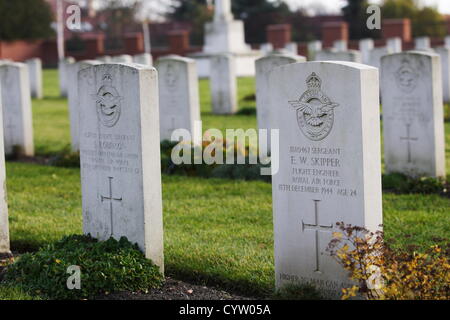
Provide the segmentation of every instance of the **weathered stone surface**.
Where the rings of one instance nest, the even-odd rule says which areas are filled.
[[[159,125],[158,80],[156,69],[142,65],[108,64],[101,64],[79,71],[80,113],[80,157],[82,192],[83,224],[84,233],[89,234],[101,240],[105,240],[111,237],[118,239],[125,235],[132,243],[137,243],[146,256],[163,270],[163,237]]]
[[[6,199],[6,182],[5,161],[4,146],[3,137],[2,102],[2,98],[1,85],[0,87],[0,150],[0,254],[9,253],[10,249],[9,235],[8,214],[8,209]]]
[[[392,38],[388,38],[386,42],[386,46],[391,53],[398,53],[402,52],[402,39],[398,37],[394,37]]]
[[[195,60],[178,56],[173,55],[164,57],[158,59],[156,65],[159,77],[160,107],[160,140],[171,140],[171,136],[174,130],[180,128],[187,129],[193,137],[194,133],[194,125],[195,121],[200,121],[199,90],[198,85],[198,79]]]
[[[308,60],[313,61],[315,60],[315,56],[317,52],[322,51],[322,42],[318,40],[314,40],[316,41],[310,41],[307,46],[308,48]]]
[[[305,57],[297,55],[289,55],[277,53],[273,53],[257,60],[255,64],[256,70],[256,97],[257,119],[258,129],[266,129],[269,133],[271,129],[280,129],[274,127],[271,123],[272,115],[269,106],[269,89],[271,85],[269,82],[269,74],[277,67],[287,64],[306,61]],[[270,149],[271,142],[270,139],[270,133],[268,135],[267,147]]]
[[[443,98],[445,102],[450,102],[450,48],[442,47],[435,49],[436,53],[440,55],[441,60],[442,76],[443,94]]]
[[[432,53],[412,51],[382,57],[381,69],[383,108],[384,151],[385,167],[387,173],[398,172],[413,176],[445,176],[445,150],[443,116],[442,81],[440,61],[439,55]]]
[[[375,48],[374,44],[374,40],[369,38],[365,39],[361,39],[359,42],[359,51],[361,52],[362,62],[362,63],[367,64],[371,63],[370,62],[370,51]]]
[[[3,125],[4,149],[6,155],[19,154],[27,156],[34,156],[33,128],[32,123],[31,99],[28,70],[27,66],[22,63],[5,63],[0,65],[0,80],[2,93],[3,115]]]
[[[114,56],[111,58],[111,62],[114,63],[126,63],[130,64],[133,63],[133,57],[129,55],[125,54],[123,55]]]
[[[79,98],[81,93],[78,92],[78,72],[83,69],[84,69],[93,65],[101,64],[101,62],[96,60],[85,60],[72,64],[68,68],[68,95],[69,117],[70,121],[71,141],[71,147],[73,152],[79,151]]]
[[[280,142],[279,171],[272,176],[272,186],[274,223],[276,287],[308,283],[313,284],[326,296],[335,298],[341,295],[341,289],[353,285],[346,272],[326,251],[337,221],[376,230],[382,222],[380,132],[378,73],[376,68],[348,62],[309,62],[285,65],[273,70],[269,77],[270,84],[269,95],[275,125],[280,128]]]
[[[356,50],[338,51],[334,49],[328,49],[317,52],[315,56],[315,61],[344,61],[361,63],[362,61],[361,54],[360,52]]]
[[[59,61],[58,66],[59,79],[60,91],[60,95],[63,97],[67,97],[68,91],[67,78],[68,70],[67,72],[69,65],[70,65],[76,62],[74,58],[72,57],[66,57]]]
[[[212,110],[214,114],[234,114],[237,110],[237,95],[236,72],[235,62],[233,56],[229,54],[221,54],[211,57],[211,63],[213,67],[210,72],[211,73],[210,82],[212,101]]]
[[[140,64],[148,66],[152,66],[153,64],[153,58],[151,54],[147,53],[142,53],[144,54],[139,54],[134,56],[133,59],[134,63]]]
[[[43,97],[42,73],[42,63],[41,59],[37,58],[33,58],[26,61],[27,67],[28,67],[29,79],[31,95],[33,98],[42,99]]]

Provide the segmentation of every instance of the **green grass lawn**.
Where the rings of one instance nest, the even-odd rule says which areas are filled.
[[[208,284],[249,295],[263,295],[271,292],[274,286],[273,233],[270,184],[256,181],[235,181],[223,179],[206,179],[163,175],[163,193],[166,273],[177,278]],[[81,232],[81,202],[79,169],[70,169],[13,162],[7,162],[7,184],[12,250],[29,251],[68,235]],[[385,232],[388,239],[396,239],[399,246],[417,245],[422,248],[432,245],[437,237],[448,237],[450,233],[450,199],[435,195],[401,195],[385,193],[383,199]],[[33,100],[33,116],[36,151],[42,156],[61,151],[70,141],[66,100],[58,97],[56,70],[44,70],[45,100]],[[200,85],[203,128],[254,128],[256,124],[256,114],[228,116],[215,116],[210,113],[210,100],[208,82],[201,80]],[[255,108],[254,102],[241,99],[254,93],[254,79],[239,79],[240,110]],[[16,290],[0,287],[0,297],[28,298]],[[447,168],[450,168],[450,123],[446,123],[446,142]]]

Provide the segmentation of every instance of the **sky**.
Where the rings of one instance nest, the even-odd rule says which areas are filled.
[[[346,4],[346,0],[283,0],[286,2],[293,8],[302,7],[311,8],[315,11],[319,10],[321,13],[325,12],[330,13],[339,12],[342,7]],[[421,4],[432,6],[437,6],[440,12],[444,14],[450,14],[450,0],[420,0]],[[373,0],[369,2],[375,4],[381,2],[381,0]]]

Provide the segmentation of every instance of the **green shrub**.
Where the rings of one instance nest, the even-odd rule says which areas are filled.
[[[103,242],[98,241],[89,236],[74,235],[65,238],[34,253],[24,254],[13,264],[7,268],[5,278],[6,284],[12,284],[21,288],[32,294],[38,294],[46,298],[57,299],[74,299],[93,298],[99,295],[118,291],[145,292],[152,288],[160,287],[164,279],[157,267],[140,252],[137,246],[132,244],[124,237],[118,241],[112,238]],[[81,289],[68,290],[67,285],[67,279],[71,274],[67,273],[67,268],[73,265],[79,266],[81,271]]]
[[[49,164],[54,166],[61,167],[80,167],[80,156],[79,152],[73,152],[70,145],[67,145],[63,150],[56,155],[50,159]]]
[[[320,300],[324,299],[318,290],[312,285],[308,284],[296,285],[291,284],[283,287],[275,292],[273,298],[277,300]]]
[[[436,194],[449,195],[448,184],[444,179],[440,178],[424,177],[418,178],[414,178],[408,177],[402,174],[396,173],[392,174],[384,175],[383,174],[382,179],[383,190],[390,191],[398,193],[408,193],[431,194]]]

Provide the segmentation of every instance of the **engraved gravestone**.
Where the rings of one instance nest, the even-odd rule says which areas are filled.
[[[231,54],[218,54],[211,57],[211,65],[213,66],[210,71],[210,84],[212,100],[212,110],[213,114],[234,114],[237,110],[237,94],[236,71],[235,61]]]
[[[159,78],[160,106],[160,140],[170,140],[173,131],[180,128],[188,130],[194,136],[194,125],[195,121],[200,121],[199,93],[198,84],[198,79],[195,60],[178,56],[172,55],[157,59],[157,67]]]
[[[140,54],[133,56],[133,62],[135,63],[144,65],[148,66],[152,66],[153,64],[153,59],[151,54],[147,53],[142,53],[144,54]]]
[[[6,201],[6,183],[5,160],[4,149],[3,136],[2,113],[2,98],[1,85],[0,87],[0,255],[2,254],[9,253],[10,249],[9,238],[8,213],[8,209]]]
[[[60,95],[63,97],[67,97],[68,91],[67,76],[68,78],[68,69],[70,65],[76,62],[74,58],[72,57],[66,57],[62,59],[61,59],[58,64],[59,81],[60,91]]]
[[[268,95],[275,125],[280,128],[279,169],[272,178],[275,250],[275,268],[277,289],[286,285],[313,284],[325,297],[340,297],[341,289],[352,285],[347,273],[326,251],[337,221],[376,230],[382,222],[380,134],[378,69],[365,65],[346,62],[308,62],[285,65],[274,69],[269,76],[270,87]]]
[[[383,119],[385,168],[387,173],[398,172],[413,176],[445,176],[445,148],[443,118],[442,84],[440,60],[439,55],[433,53],[410,51],[382,57],[381,68],[381,90],[383,98]]]
[[[442,76],[443,94],[443,98],[445,102],[450,102],[450,48],[442,47],[438,47],[440,48],[435,48],[436,53],[440,55],[441,60]]]
[[[27,67],[28,65],[29,80],[31,95],[33,98],[42,99],[43,95],[42,76],[42,64],[41,59],[37,58],[33,58],[26,61]]]
[[[68,68],[68,95],[69,115],[70,123],[71,143],[71,147],[73,152],[79,151],[79,103],[78,80],[78,72],[81,70],[93,65],[101,64],[101,62],[94,60],[85,60],[72,64]]]
[[[6,155],[19,154],[27,156],[34,156],[33,130],[32,123],[31,98],[28,71],[27,65],[20,63],[5,63],[0,65],[0,79],[2,94],[3,116],[3,126],[4,150]]]
[[[112,64],[101,64],[81,70],[78,75],[78,84],[80,99],[80,160],[82,189],[83,231],[101,240],[105,240],[111,237],[118,239],[123,236],[133,243],[137,243],[146,256],[163,270],[163,242],[160,155],[158,90],[158,78],[156,69],[140,65]]]
[[[258,59],[255,63],[256,75],[256,98],[257,120],[258,129],[265,129],[269,131],[271,129],[276,129],[271,124],[271,116],[268,101],[269,100],[268,91],[270,86],[269,79],[269,73],[277,67],[287,64],[299,62],[306,62],[306,58],[302,56],[277,53],[274,53]],[[270,134],[268,135],[267,147],[270,149],[271,142],[270,139]]]

